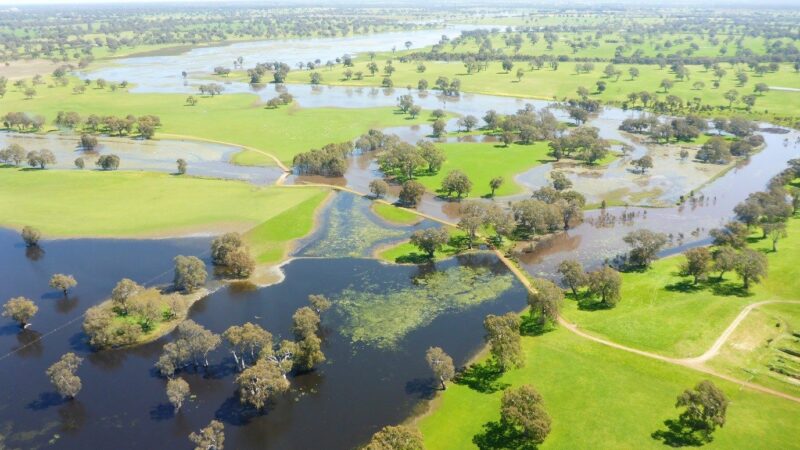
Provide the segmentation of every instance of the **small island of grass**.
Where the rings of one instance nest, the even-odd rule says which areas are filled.
[[[405,209],[381,202],[373,202],[371,206],[372,212],[382,219],[392,224],[407,225],[412,225],[421,221],[422,217]]]

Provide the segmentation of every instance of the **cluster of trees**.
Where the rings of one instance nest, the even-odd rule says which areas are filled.
[[[266,107],[269,109],[275,109],[282,105],[286,105],[291,104],[293,100],[293,96],[287,92],[284,92],[266,102]]]
[[[84,119],[78,112],[63,111],[59,111],[53,124],[62,129],[73,130],[80,130],[84,133],[103,133],[120,136],[127,135],[132,135],[137,132],[140,137],[147,139],[152,138],[155,134],[156,129],[161,126],[161,121],[159,117],[154,115],[145,115],[137,117],[132,115],[128,115],[124,117],[110,116],[100,116],[93,114],[89,115]]]
[[[18,131],[36,131],[41,129],[46,123],[44,116],[38,115],[33,115],[23,112],[9,112],[2,116],[3,127],[9,130],[14,128]]]
[[[56,158],[52,151],[45,149],[37,150],[27,152],[25,159],[30,167],[44,169],[49,165],[56,164]],[[8,157],[15,162],[18,155],[16,149],[10,148]]]
[[[272,334],[257,324],[249,323],[229,327],[221,336],[212,333],[189,319],[178,325],[175,340],[165,345],[162,353],[155,365],[158,371],[172,381],[175,373],[190,366],[196,369],[209,366],[208,355],[224,342],[233,356],[236,369],[239,373],[234,381],[241,402],[258,410],[262,409],[271,398],[288,390],[290,385],[287,375],[290,371],[306,372],[325,361],[325,356],[321,349],[322,341],[319,335],[321,321],[320,314],[330,308],[331,302],[322,295],[309,296],[309,306],[301,307],[294,313],[292,331],[295,340],[285,339],[276,343]],[[179,382],[172,393],[168,384],[167,396],[177,400],[173,403],[177,409],[188,391]]]
[[[657,142],[669,142],[673,139],[677,141],[691,141],[699,136],[708,129],[708,120],[695,115],[689,115],[684,118],[676,118],[668,120],[662,123],[656,116],[650,115],[643,115],[639,117],[625,119],[618,129],[628,132],[648,135]]]
[[[557,174],[553,181],[553,185],[559,188],[546,186],[541,188],[533,193],[531,198],[511,203],[511,211],[516,222],[515,233],[521,236],[530,236],[536,234],[544,234],[568,229],[582,222],[583,218],[583,208],[586,199],[577,191],[567,190],[570,184],[565,184],[563,179]]]
[[[202,84],[198,86],[198,90],[201,95],[207,95],[211,96],[220,95],[224,90],[224,86],[217,83],[209,83],[207,84]]]
[[[218,237],[213,240],[211,246],[211,253],[212,263],[221,269],[228,275],[237,278],[246,278],[250,276],[255,268],[255,262],[251,256],[249,249],[239,233],[231,232]]]
[[[754,192],[734,208],[737,220],[727,223],[724,227],[711,230],[710,235],[714,241],[715,249],[700,248],[690,249],[684,253],[685,260],[681,267],[681,275],[693,277],[693,283],[708,280],[713,270],[719,272],[716,281],[722,281],[725,273],[732,271],[737,273],[742,280],[744,289],[748,290],[752,283],[757,283],[768,274],[768,261],[763,253],[747,247],[751,228],[760,227],[762,231],[762,238],[771,239],[773,252],[777,251],[777,242],[787,236],[786,221],[794,215],[800,205],[800,192],[796,188],[787,193],[785,184],[800,175],[800,160],[793,160],[789,162],[789,168],[771,180],[768,191]]]
[[[178,296],[164,296],[158,288],[146,288],[131,280],[126,278],[119,281],[111,293],[110,303],[93,306],[87,310],[83,324],[83,329],[93,347],[101,349],[119,347],[136,343],[147,333],[151,332],[161,322],[170,321],[184,314],[187,306],[185,300]],[[187,257],[179,255],[175,259],[174,278],[172,288],[189,294],[205,284],[207,275],[204,263],[198,258],[191,256]]]
[[[725,164],[737,157],[747,157],[753,152],[755,148],[763,144],[763,137],[759,135],[754,135],[747,138],[736,140],[732,142],[718,136],[713,137],[703,144],[696,154],[696,159],[701,162],[717,164]]]
[[[26,151],[21,145],[14,143],[1,150],[0,151],[0,162],[13,165],[18,166],[26,159]]]
[[[416,146],[402,141],[393,139],[391,145],[385,146],[383,152],[378,158],[378,162],[383,173],[390,177],[394,177],[400,180],[413,180],[420,170],[427,174],[434,174],[438,172],[446,159],[444,152],[429,141],[419,141]]]
[[[800,192],[796,188],[789,192],[785,189],[785,184],[800,175],[800,160],[791,160],[789,164],[789,168],[771,180],[767,191],[753,193],[733,209],[737,220],[729,222],[723,227],[711,230],[709,233],[716,248],[712,250],[705,248],[690,249],[684,253],[685,260],[681,267],[681,275],[693,277],[693,283],[708,280],[713,270],[718,272],[717,281],[722,281],[725,273],[733,270],[741,279],[745,290],[749,289],[751,284],[760,282],[768,274],[768,261],[763,253],[747,247],[751,227],[761,227],[763,239],[771,239],[773,252],[777,250],[778,241],[787,236],[786,221],[794,215],[800,205]]]
[[[538,141],[555,139],[563,129],[563,126],[549,110],[545,109],[537,111],[529,104],[512,115],[501,115],[493,110],[487,111],[483,118],[487,130],[498,131],[500,140],[507,146],[517,140],[521,143],[528,144]]]
[[[608,141],[599,137],[599,131],[596,127],[579,126],[568,133],[553,139],[549,144],[551,151],[551,155],[558,160],[562,158],[570,158],[586,162],[592,164],[599,160],[605,158],[609,151],[610,145]]]
[[[584,295],[599,302],[600,305],[606,308],[614,308],[621,299],[622,278],[618,272],[612,268],[605,265],[598,269],[587,273],[580,262],[576,260],[567,259],[560,263],[557,270],[563,284],[569,288],[574,298],[578,299],[584,289]]]
[[[320,149],[313,149],[296,155],[293,159],[293,166],[298,173],[302,175],[317,175],[333,177],[338,177],[343,176],[347,169],[347,157],[352,154],[354,147],[352,142],[349,141],[337,144],[328,144]]]
[[[404,113],[409,115],[413,118],[417,117],[421,113],[422,109],[421,106],[414,104],[414,100],[411,95],[405,94],[398,97],[398,109]]]

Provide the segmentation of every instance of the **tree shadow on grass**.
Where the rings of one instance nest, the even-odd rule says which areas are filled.
[[[524,316],[523,315],[519,333],[524,336],[539,336],[554,330],[555,328],[554,324],[550,321],[546,321],[542,323],[539,317],[529,314]]]
[[[472,442],[481,450],[509,449],[520,450],[534,450],[539,447],[527,439],[523,434],[513,427],[501,421],[491,421],[483,425],[484,431],[474,436]]]
[[[688,425],[681,420],[669,419],[664,421],[665,429],[658,430],[652,433],[651,437],[656,440],[661,440],[666,445],[672,447],[698,447],[711,442],[714,438],[709,434],[695,431]]]
[[[473,364],[458,374],[454,381],[457,384],[464,385],[478,392],[490,394],[504,389],[511,385],[507,383],[502,383],[498,381],[503,373],[502,369],[491,360],[486,362]]]
[[[609,305],[599,300],[589,297],[589,298],[585,297],[578,300],[578,309],[585,311],[594,311],[610,309]]]
[[[671,292],[692,293],[700,291],[705,289],[707,285],[700,283],[695,284],[690,280],[682,280],[675,283],[664,286],[666,290]]]
[[[729,282],[725,283],[716,283],[712,286],[712,290],[715,295],[724,296],[733,296],[742,298],[749,297],[753,295],[750,291],[744,289],[743,285],[738,283]]]

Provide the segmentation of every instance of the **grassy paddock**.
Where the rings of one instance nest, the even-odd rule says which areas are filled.
[[[371,205],[371,211],[384,220],[390,223],[404,225],[412,225],[421,221],[422,217],[404,209],[388,204],[381,202],[373,202]]]
[[[599,334],[619,343],[672,356],[687,357],[702,354],[736,316],[745,305],[766,300],[797,300],[797,281],[800,277],[800,268],[796,263],[796,256],[800,250],[800,219],[790,219],[787,225],[788,237],[778,242],[778,252],[771,252],[771,243],[760,239],[760,231],[752,234],[751,247],[764,252],[769,260],[769,275],[761,284],[753,285],[749,293],[741,290],[741,282],[735,274],[727,273],[723,283],[713,282],[718,274],[714,273],[711,282],[692,286],[689,277],[682,277],[677,273],[684,257],[678,256],[656,261],[651,269],[643,273],[623,273],[622,299],[614,309],[593,310],[590,306],[584,309],[575,300],[566,300],[563,313],[569,320],[575,322],[584,330]]]
[[[325,191],[317,191],[314,195],[304,200],[292,208],[281,213],[271,218],[248,231],[245,237],[250,245],[254,257],[258,263],[275,263],[284,259],[289,249],[287,243],[303,237],[313,231],[316,212],[321,205],[330,194]]]
[[[241,231],[275,217],[312,198],[322,196],[323,189],[315,188],[256,187],[244,182],[176,176],[151,172],[101,171],[22,170],[4,167],[0,172],[0,182],[4,187],[0,192],[0,210],[5,212],[0,219],[0,225],[17,228],[27,225],[35,226],[48,236],[140,237],[237,230]]]
[[[562,328],[538,337],[524,337],[523,344],[527,363],[524,368],[510,371],[498,378],[486,375],[475,375],[471,384],[452,384],[436,402],[438,407],[417,422],[425,438],[426,449],[438,450],[475,448],[473,437],[485,432],[484,424],[499,420],[499,404],[503,388],[532,384],[542,395],[546,408],[552,419],[552,431],[540,449],[582,448],[609,448],[664,449],[664,443],[651,437],[652,432],[665,429],[664,420],[677,418],[679,411],[673,407],[678,394],[709,377],[693,371],[604,346],[575,336]],[[731,399],[725,427],[715,431],[713,442],[704,447],[724,449],[757,448],[800,448],[793,431],[800,417],[800,404],[752,391],[718,379],[711,379]],[[504,438],[490,435],[494,440],[494,448],[506,448]]]
[[[442,181],[451,170],[459,170],[465,173],[473,184],[473,188],[468,197],[472,198],[490,195],[489,181],[493,178],[500,176],[504,178],[504,183],[495,193],[496,197],[516,194],[522,192],[522,187],[515,182],[513,178],[517,174],[553,159],[548,156],[549,148],[547,142],[537,142],[531,145],[513,144],[506,148],[500,143],[446,143],[437,145],[445,152],[447,158],[442,167],[436,174],[420,174],[418,179],[429,191],[436,192],[440,189]]]

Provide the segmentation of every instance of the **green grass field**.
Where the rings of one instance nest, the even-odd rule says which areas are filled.
[[[371,205],[372,212],[382,219],[392,224],[409,225],[415,224],[419,222],[424,218],[405,209],[381,202],[373,202]]]
[[[303,237],[311,232],[314,228],[315,212],[328,196],[329,192],[319,190],[316,194],[304,200],[292,208],[273,217],[253,228],[245,234],[245,238],[248,242],[254,258],[260,263],[274,263],[283,260],[286,256],[288,249],[286,243]]]
[[[765,300],[799,300],[796,280],[800,279],[800,268],[796,263],[796,256],[800,250],[800,218],[790,219],[787,227],[788,237],[778,242],[778,253],[771,253],[771,243],[758,239],[760,232],[753,234],[754,243],[750,246],[765,252],[769,261],[769,275],[762,283],[752,287],[748,295],[740,290],[741,283],[735,274],[728,273],[721,285],[710,284],[691,287],[688,278],[678,276],[679,265],[685,258],[678,256],[656,261],[651,269],[643,273],[623,273],[622,301],[612,310],[580,310],[576,301],[566,299],[563,310],[564,316],[585,330],[626,345],[672,356],[684,357],[697,356],[705,351],[736,316],[745,305]]]
[[[420,123],[428,121],[428,113],[413,119],[390,108],[347,109],[329,108],[305,109],[295,104],[275,109],[265,109],[259,104],[257,96],[246,94],[224,94],[214,97],[200,97],[197,106],[186,106],[185,101],[187,96],[170,94],[132,94],[121,91],[87,89],[86,94],[72,94],[72,86],[64,87],[39,87],[37,96],[27,101],[18,90],[10,88],[0,104],[0,117],[8,112],[19,111],[44,115],[50,124],[59,111],[75,111],[85,117],[90,114],[123,116],[153,114],[159,116],[163,125],[156,134],[165,133],[222,141],[261,149],[274,155],[286,164],[290,164],[294,154],[329,144],[348,141],[371,129]],[[235,157],[233,161],[242,164],[273,165],[272,160],[264,155],[253,152]]]
[[[113,172],[88,171],[26,170],[3,168],[0,172],[0,182],[4,187],[0,192],[0,210],[5,211],[0,220],[0,225],[17,228],[29,225],[39,228],[45,236],[144,237],[235,230],[242,231],[288,211],[310,199],[324,197],[324,190],[316,188],[255,187],[244,182],[176,176],[158,173],[117,171]],[[313,208],[304,208],[301,214],[309,218],[313,213]]]
[[[436,192],[440,189],[442,181],[451,170],[459,170],[465,173],[474,185],[469,197],[481,197],[490,195],[489,181],[493,178],[500,176],[504,178],[504,183],[495,193],[496,197],[516,194],[522,191],[522,187],[513,180],[514,176],[533,167],[552,160],[548,155],[549,149],[547,142],[537,142],[531,145],[513,144],[505,148],[502,143],[489,143],[452,143],[436,144],[445,152],[447,159],[440,170],[435,175],[422,175],[417,178],[430,192]]]
[[[778,72],[765,74],[761,77],[746,69],[750,81],[741,87],[736,79],[736,70],[724,64],[727,74],[720,82],[720,88],[713,88],[714,71],[707,71],[701,66],[689,66],[690,80],[678,81],[668,68],[661,69],[655,65],[636,65],[640,72],[640,76],[632,80],[627,71],[632,65],[615,65],[623,74],[618,80],[606,78],[602,73],[607,63],[595,63],[594,72],[576,74],[574,62],[563,62],[556,71],[546,68],[532,69],[525,64],[519,63],[508,73],[502,70],[500,61],[490,63],[487,70],[469,74],[461,62],[448,62],[426,61],[426,72],[418,73],[414,62],[403,63],[395,59],[392,64],[396,69],[392,79],[395,87],[417,86],[419,79],[426,79],[431,87],[438,77],[459,78],[462,84],[462,91],[467,92],[546,99],[575,98],[578,87],[585,87],[592,93],[591,97],[606,102],[626,102],[628,93],[642,91],[657,92],[662,99],[669,94],[677,95],[686,102],[698,97],[702,103],[724,108],[713,113],[717,115],[747,114],[742,104],[734,104],[733,110],[727,110],[729,102],[722,97],[725,92],[735,88],[741,96],[753,93],[755,84],[762,82],[770,86],[800,88],[800,73],[795,72],[789,64],[783,64]],[[798,117],[796,105],[800,98],[800,92],[773,91],[758,96],[753,112],[769,117],[779,116]],[[380,85],[384,75],[370,76],[366,68],[367,60],[359,60],[351,70],[364,71],[367,75],[361,80],[346,80],[340,76],[344,69],[337,67],[332,72],[338,71],[339,76],[327,75],[322,83],[331,84],[373,86]],[[289,74],[289,82],[307,83],[309,78],[307,71],[294,71]],[[667,94],[659,87],[661,80],[666,78],[675,81],[674,86]],[[607,89],[602,93],[596,92],[596,83],[599,79],[607,82]],[[516,77],[516,69],[521,66],[525,73],[520,81]],[[693,83],[701,80],[706,86],[701,89],[693,89]],[[380,68],[386,63],[375,59]]]
[[[496,387],[517,386],[530,383],[540,392],[552,421],[551,432],[539,449],[590,448],[629,449],[664,449],[666,445],[650,436],[653,432],[666,429],[663,421],[677,418],[679,412],[674,406],[676,398],[682,391],[709,377],[694,371],[607,347],[581,338],[561,328],[541,336],[522,338],[527,363],[524,368],[509,371],[492,384]],[[714,433],[713,442],[703,447],[718,449],[765,448],[800,448],[800,443],[795,438],[796,425],[800,419],[800,404],[749,390],[712,377],[713,382],[722,389],[731,401],[725,426]],[[438,401],[438,407],[431,413],[420,419],[418,424],[424,436],[426,448],[433,450],[460,450],[477,447],[472,443],[473,436],[485,432],[484,424],[499,420],[499,405],[502,392],[484,393],[464,385],[451,384]],[[488,448],[507,448],[500,445]]]

